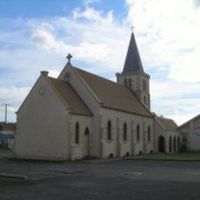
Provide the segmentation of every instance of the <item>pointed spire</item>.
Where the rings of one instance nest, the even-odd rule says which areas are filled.
[[[138,49],[137,45],[133,31],[132,32],[131,37],[127,53],[125,62],[123,70],[124,73],[129,72],[140,72],[144,73],[144,72],[141,60]]]

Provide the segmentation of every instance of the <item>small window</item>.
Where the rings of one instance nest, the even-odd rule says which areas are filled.
[[[128,124],[124,123],[123,130],[123,139],[126,140],[127,140],[127,125]]]
[[[110,140],[112,139],[111,133],[112,131],[112,125],[110,119],[107,124],[107,139]]]
[[[148,142],[152,141],[151,140],[151,129],[149,125],[148,127]]]
[[[0,131],[4,130],[3,129],[3,126],[1,124],[0,126]]]
[[[140,127],[141,126],[137,125],[137,140],[139,143],[140,139]]]
[[[78,144],[79,144],[79,123],[77,122],[75,126],[75,143]]]

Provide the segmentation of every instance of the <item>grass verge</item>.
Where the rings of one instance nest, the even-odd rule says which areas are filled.
[[[146,155],[138,156],[131,159],[138,160],[159,160],[176,161],[200,161],[200,152],[195,153],[191,152],[192,153],[175,153],[171,154],[161,153],[149,155]]]

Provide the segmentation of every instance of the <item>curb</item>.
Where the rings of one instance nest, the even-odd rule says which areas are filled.
[[[15,174],[7,173],[0,173],[0,177],[14,179],[24,180],[28,180],[29,179],[28,176]]]

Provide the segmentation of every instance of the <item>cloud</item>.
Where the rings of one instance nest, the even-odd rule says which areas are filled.
[[[100,11],[95,10],[94,8],[87,7],[84,9],[75,9],[72,13],[71,17],[66,17],[56,18],[50,19],[45,21],[45,26],[43,26],[44,22],[36,21],[30,23],[33,28],[32,37],[38,49],[42,50],[41,49],[59,54],[67,54],[67,52],[71,52],[75,59],[77,58],[84,63],[88,63],[88,69],[94,70],[98,72],[102,72],[106,70],[109,72],[115,72],[120,69],[121,70],[125,54],[123,50],[127,48],[129,36],[127,33],[127,30],[115,22],[111,11],[105,14]],[[127,43],[124,42],[124,36],[127,36]],[[117,30],[114,35],[113,30]],[[116,59],[111,59],[114,55]]]
[[[145,1],[127,0],[128,12],[126,23],[133,24],[135,27],[135,31],[141,54],[144,65],[152,72],[153,77],[151,81],[151,87],[152,107],[153,111],[159,113],[168,117],[172,117],[180,124],[198,114],[200,110],[199,104],[200,96],[199,92],[200,90],[200,67],[200,36],[200,24],[198,19],[200,19],[200,8],[194,6],[194,2],[197,4],[199,2],[183,0],[151,0]]]
[[[196,6],[200,6],[200,0],[193,0],[195,5]]]
[[[181,0],[147,0],[149,1],[141,0],[142,1],[127,0],[127,2],[129,9],[127,21],[135,25],[136,31],[139,35],[139,40],[142,51],[145,55],[143,60],[149,59],[146,63],[152,66],[165,66],[169,72],[168,78],[178,81],[191,82],[199,82],[200,78],[196,76],[199,71],[200,73],[197,63],[200,63],[200,57],[198,56],[200,51],[200,24],[198,19],[200,19],[200,9],[196,9],[193,4],[193,1]],[[187,75],[190,68],[189,77]],[[146,53],[147,49],[149,53]]]
[[[40,70],[48,70],[51,76],[56,77],[66,63],[65,56],[70,52],[73,56],[72,63],[78,67],[82,68],[102,76],[115,80],[115,73],[122,70],[126,52],[130,36],[130,26],[135,25],[135,34],[145,70],[151,75],[152,101],[152,107],[154,111],[163,115],[177,117],[179,123],[199,111],[200,109],[198,105],[200,84],[199,86],[200,40],[199,36],[200,30],[199,20],[200,16],[199,7],[195,6],[195,1],[181,0],[142,0],[138,1],[134,0],[126,0],[127,10],[127,15],[122,21],[117,21],[113,10],[106,12],[102,9],[96,9],[92,6],[96,1],[85,1],[85,7],[74,8],[69,15],[64,17],[53,17],[42,19],[28,19],[10,23],[6,22],[6,24],[17,25],[15,32],[16,37],[13,37],[12,30],[5,30],[0,32],[0,43],[5,45],[0,46],[0,84],[4,89],[11,90],[17,97],[19,88],[24,88],[24,95],[27,91],[25,87],[30,88],[39,75]],[[3,92],[2,101],[9,100],[3,97],[10,94]],[[20,105],[22,101],[21,99],[14,103],[16,107]],[[9,47],[5,42],[9,40]],[[2,70],[5,74],[1,74]]]
[[[83,0],[83,3],[87,6],[91,6],[91,4],[98,3],[102,0]]]

